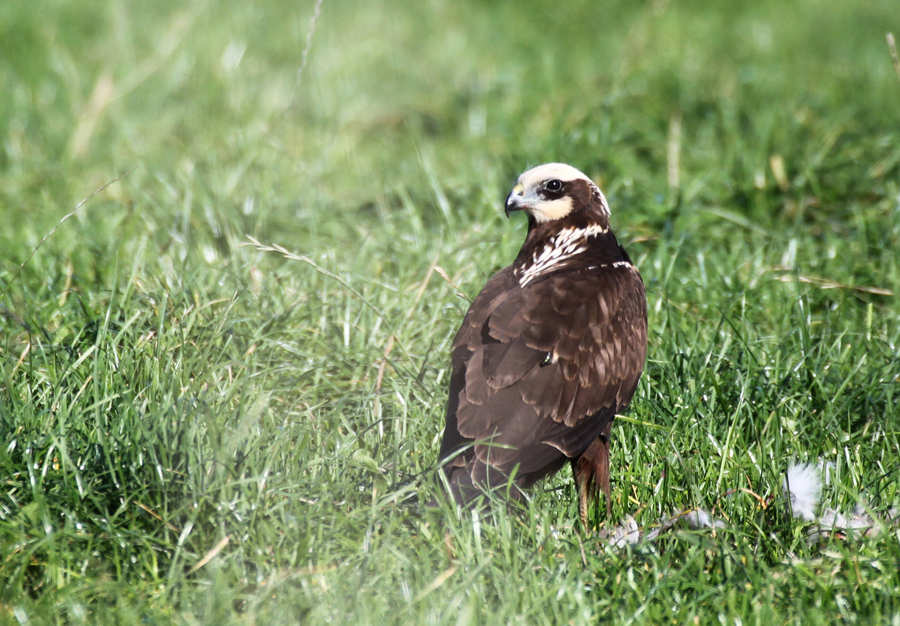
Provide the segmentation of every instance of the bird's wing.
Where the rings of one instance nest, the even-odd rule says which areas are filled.
[[[521,287],[511,272],[496,275],[474,301],[453,344],[453,370],[448,408],[448,433],[452,424],[458,442],[446,441],[442,450],[460,442],[490,441],[475,447],[476,456],[498,468],[521,462],[520,472],[534,471],[560,452],[570,457],[580,454],[633,395],[645,361],[647,328],[645,295],[640,277],[631,266],[592,270],[585,268],[553,273]]]

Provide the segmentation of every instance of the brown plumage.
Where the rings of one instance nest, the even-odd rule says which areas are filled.
[[[506,213],[523,209],[528,216],[528,234],[515,262],[492,277],[474,300],[452,344],[452,370],[445,428],[440,452],[451,493],[459,504],[470,504],[489,487],[505,487],[513,477],[510,495],[514,500],[538,480],[571,462],[578,492],[580,516],[586,527],[589,503],[596,497],[598,487],[605,492],[609,512],[609,437],[614,416],[630,403],[644,366],[647,337],[646,299],[640,275],[609,228],[609,208],[600,190],[582,172],[564,164],[545,164],[523,173],[507,199]]]

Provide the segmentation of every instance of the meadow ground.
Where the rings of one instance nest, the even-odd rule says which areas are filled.
[[[900,82],[884,35],[900,31],[897,3],[822,1],[582,3],[322,0],[314,33],[312,1],[0,2],[0,624],[303,624],[900,623],[900,536],[894,528],[872,538],[808,542],[779,495],[791,459],[831,463],[824,503],[846,510],[861,504],[879,516],[900,504],[900,360]],[[699,505],[729,522],[723,531],[673,530],[654,543],[613,550],[579,529],[568,470],[542,484],[523,507],[482,521],[447,507],[427,511],[445,401],[449,342],[471,298],[490,274],[512,260],[524,235],[524,221],[502,217],[501,201],[519,171],[549,159],[570,162],[598,180],[611,202],[614,226],[644,276],[649,301],[650,357],[632,408],[617,423],[613,443],[613,523],[630,514],[650,528],[664,515]],[[63,222],[59,221],[100,186],[122,175]],[[263,248],[283,245],[293,259]]]

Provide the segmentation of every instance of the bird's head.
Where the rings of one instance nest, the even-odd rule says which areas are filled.
[[[521,174],[506,200],[505,209],[507,217],[514,211],[523,210],[529,215],[529,221],[533,226],[567,217],[576,213],[586,213],[602,224],[608,225],[609,209],[605,198],[597,186],[583,173],[571,166],[559,163],[549,163],[532,168]]]

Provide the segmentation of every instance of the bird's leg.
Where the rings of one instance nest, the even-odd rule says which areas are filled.
[[[579,513],[584,531],[589,531],[588,518],[591,503],[596,499],[598,489],[603,492],[606,502],[607,518],[611,518],[611,505],[609,463],[609,433],[611,429],[611,423],[582,455],[572,462],[572,466],[578,495]]]
[[[598,481],[600,489],[605,497],[606,502],[607,518],[611,518],[611,498],[610,475],[609,442],[608,435],[601,435],[598,440],[599,444],[597,458],[595,468],[595,475]]]
[[[574,474],[578,496],[579,514],[583,529],[586,533],[589,531],[588,516],[590,501],[590,484],[589,473],[581,471],[577,462],[573,466]]]
[[[613,421],[610,421],[600,433],[596,466],[596,475],[601,491],[605,494],[607,513],[607,518],[611,520],[611,498],[610,475],[610,441]]]

